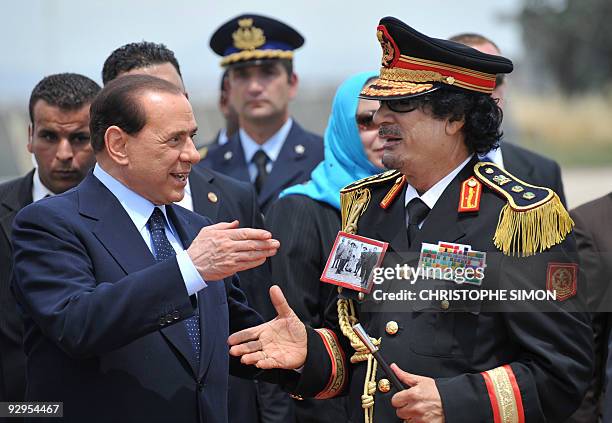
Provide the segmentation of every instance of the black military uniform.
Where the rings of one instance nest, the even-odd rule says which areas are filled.
[[[587,314],[583,312],[578,280],[576,249],[569,216],[555,193],[548,189],[528,185],[491,163],[478,162],[476,157],[463,163],[410,239],[406,227],[406,178],[395,170],[351,184],[342,191],[342,222],[343,230],[390,243],[382,266],[394,268],[396,264],[417,265],[424,242],[470,245],[472,251],[486,252],[486,266],[481,284],[460,284],[446,280],[421,278],[413,285],[398,277],[384,282],[367,295],[343,289],[337,300],[337,326],[316,330],[308,329],[308,353],[296,394],[326,398],[348,393],[352,422],[390,422],[399,421],[390,400],[395,392],[387,377],[351,329],[352,324],[360,321],[389,363],[395,363],[405,371],[434,379],[439,393],[446,422],[561,422],[579,406],[592,370],[591,331]],[[507,59],[488,55],[451,42],[429,38],[392,17],[382,19],[377,34],[383,48],[383,67],[380,79],[361,93],[367,98],[401,98],[436,89],[463,89],[492,92],[496,73],[510,72],[512,65]],[[459,291],[496,291],[504,289],[530,293],[536,290],[555,293],[558,299],[541,302],[507,302],[478,299],[440,299],[433,295],[418,297],[419,292]],[[393,301],[379,297],[383,294],[402,294],[403,290],[417,293],[416,300]]]

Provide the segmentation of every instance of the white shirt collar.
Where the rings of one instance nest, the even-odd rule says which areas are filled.
[[[478,157],[480,161],[485,161],[492,162],[503,169],[504,165],[501,146],[497,148],[492,150],[486,154],[484,155],[480,155],[479,153]]]
[[[281,128],[271,137],[261,145],[257,143],[241,128],[239,129],[240,139],[244,152],[246,163],[251,163],[254,154],[260,149],[264,151],[272,163],[276,161],[284,143],[284,142],[288,135],[294,121],[290,117]]]
[[[33,177],[32,196],[33,202],[39,201],[47,196],[51,196],[56,195],[46,187],[41,181],[39,171],[37,166],[36,168]]]
[[[217,140],[218,145],[223,145],[227,143],[228,141],[227,131],[225,127],[220,129]]]
[[[96,163],[92,174],[104,185],[108,188],[121,204],[140,233],[146,225],[155,207],[160,208],[163,213],[166,220],[166,224],[168,228],[173,228],[169,224],[166,212],[165,205],[156,206],[151,202],[127,187],[104,170]]]
[[[446,188],[456,176],[467,164],[472,158],[470,155],[468,158],[447,175],[439,181],[422,195],[420,196],[414,187],[410,185],[407,186],[405,197],[405,205],[407,206],[411,200],[418,197],[431,209],[432,209]]]

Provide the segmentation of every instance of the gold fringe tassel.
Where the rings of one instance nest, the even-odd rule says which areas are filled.
[[[563,241],[573,228],[574,223],[569,214],[564,207],[555,192],[552,198],[546,203],[527,211],[516,211],[507,204],[502,208],[493,240],[495,246],[501,250],[505,255],[524,257],[530,256],[543,251]]]

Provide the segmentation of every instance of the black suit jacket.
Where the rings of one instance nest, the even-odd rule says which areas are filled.
[[[321,137],[304,130],[298,123],[294,121],[271,172],[258,196],[258,203],[261,210],[265,213],[281,191],[290,186],[304,182],[310,179],[310,174],[316,165],[323,160],[323,143]],[[239,131],[224,145],[212,147],[204,159],[198,166],[209,168],[242,181],[250,182],[249,172],[241,142]]]
[[[501,148],[505,169],[512,174],[524,181],[533,185],[547,187],[555,191],[566,207],[566,201],[561,174],[561,170],[558,164],[554,161],[538,154],[509,142],[501,142]]]
[[[263,217],[259,209],[255,192],[252,185],[203,167],[194,167],[189,177],[194,211],[216,222],[230,222],[237,219],[242,227],[263,228]],[[278,421],[292,422],[291,398],[277,387],[260,382],[256,387],[256,382],[230,376],[229,389],[229,423],[255,422],[270,423]],[[269,290],[271,283],[269,261],[254,269],[239,272],[240,288],[245,292],[249,304],[267,320],[274,318],[276,314],[269,298]]]
[[[578,423],[597,422],[597,418],[603,412],[609,420],[603,420],[607,423],[612,421],[612,350],[610,344],[612,340],[612,193],[582,205],[571,211],[571,215],[576,225],[575,230],[578,249],[581,261],[581,271],[585,274],[589,289],[589,308],[592,313],[593,336],[595,348],[595,367],[594,376],[589,390],[580,408],[568,422]],[[607,387],[606,384],[606,362],[607,366]]]
[[[160,263],[156,261],[123,207],[98,179],[90,174],[77,188],[26,207],[16,216],[13,228],[13,243],[15,251],[14,292],[25,313],[25,341],[28,381],[26,401],[64,401],[64,421],[134,422],[227,422],[227,369],[246,378],[261,372],[229,358],[227,340],[228,334],[262,321],[261,317],[247,306],[244,295],[234,284],[221,281],[207,281],[208,286],[198,293],[197,305],[199,309],[202,344],[199,364],[192,361],[193,351],[184,326],[176,323],[194,314],[194,303],[187,294],[175,256]],[[203,227],[211,223],[208,219],[174,205],[169,205],[166,212],[186,248]]]
[[[25,356],[23,350],[23,324],[13,295],[10,289],[11,276],[13,264],[11,239],[11,229],[14,218],[18,211],[32,202],[32,192],[34,169],[25,176],[0,184],[0,401],[23,401],[25,390]]]

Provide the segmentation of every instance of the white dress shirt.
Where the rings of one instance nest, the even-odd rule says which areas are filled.
[[[256,152],[261,149],[265,152],[269,159],[266,168],[269,174],[272,170],[273,166],[277,159],[284,143],[291,129],[293,121],[290,117],[281,128],[271,137],[262,144],[260,145],[255,141],[241,128],[239,129],[240,139],[244,153],[251,181],[254,182],[257,176],[257,169],[255,164],[252,160]]]
[[[147,223],[156,206],[163,212],[165,223],[165,232],[169,241],[176,253],[176,257],[180,271],[186,288],[189,295],[195,294],[207,285],[195,267],[189,256],[181,244],[176,230],[168,219],[166,214],[166,210],[164,205],[157,206],[124,185],[96,164],[94,168],[93,174],[102,184],[106,186],[117,199],[127,213],[144,240],[150,251],[154,254],[152,247],[151,235]]]
[[[472,158],[472,156],[470,156],[452,171],[434,185],[422,195],[419,195],[415,188],[408,184],[405,195],[405,206],[407,206],[410,201],[415,198],[420,198],[431,210],[434,206],[444,191],[456,176],[467,164]],[[426,217],[419,225],[420,229],[427,219]],[[409,216],[406,215],[406,225],[408,225],[408,220]]]
[[[38,169],[36,166],[33,177],[32,196],[33,202],[39,201],[47,196],[53,196],[54,194],[42,183]]]

